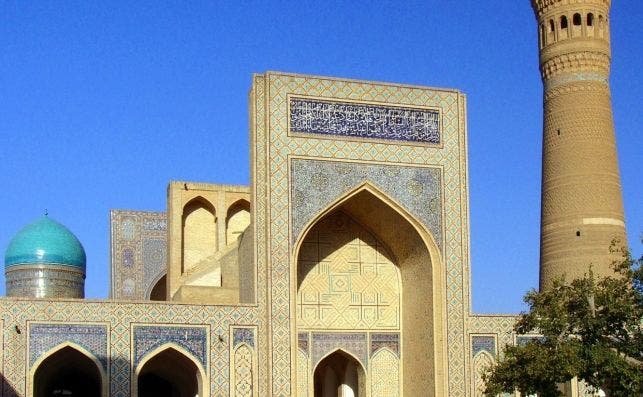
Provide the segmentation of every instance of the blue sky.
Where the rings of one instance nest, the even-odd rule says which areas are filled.
[[[522,309],[521,296],[538,282],[538,268],[542,115],[542,91],[538,68],[536,23],[528,1],[464,0],[454,2],[427,0],[415,2],[197,2],[96,2],[90,1],[40,2],[0,1],[0,249],[3,253],[14,233],[48,209],[51,217],[67,225],[83,242],[88,256],[87,297],[107,297],[109,285],[109,209],[165,210],[166,185],[171,179],[247,185],[249,178],[247,97],[252,73],[271,70],[461,89],[468,97],[468,114],[473,305],[475,312],[513,313]],[[643,15],[643,2],[636,0],[615,1],[611,16],[613,63],[611,83],[628,233],[634,253],[641,254],[643,227],[641,113],[643,54],[640,26]],[[4,280],[0,280],[0,293],[4,293]]]

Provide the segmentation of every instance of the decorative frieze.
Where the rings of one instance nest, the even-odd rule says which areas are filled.
[[[290,97],[289,104],[289,129],[291,133],[315,134],[372,139],[404,141],[436,144],[440,144],[440,115],[438,110],[418,108],[347,102],[332,101],[308,98]]]
[[[133,360],[133,366],[136,367],[144,356],[158,347],[168,343],[175,344],[185,349],[192,354],[200,361],[204,368],[208,368],[207,351],[207,332],[205,327],[186,327],[180,326],[148,325],[137,325],[133,327],[133,343],[134,347]]]
[[[76,344],[95,356],[97,360],[101,363],[103,370],[107,371],[108,351],[107,330],[107,326],[99,324],[94,325],[90,324],[59,324],[31,323],[29,326],[29,365],[31,366],[46,353],[57,346],[65,343]]]

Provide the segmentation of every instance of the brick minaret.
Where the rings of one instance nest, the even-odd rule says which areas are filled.
[[[531,0],[538,23],[540,68],[544,91],[541,220],[540,287],[545,287],[555,278],[565,273],[567,280],[581,276],[588,271],[590,264],[597,275],[611,274],[610,265],[615,258],[609,251],[612,240],[617,239],[622,245],[626,242],[623,209],[612,113],[609,82],[610,64],[609,0]]]

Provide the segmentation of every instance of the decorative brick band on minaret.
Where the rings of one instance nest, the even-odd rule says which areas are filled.
[[[609,77],[610,65],[609,0],[531,0],[538,22],[540,67],[544,90],[544,104],[541,220],[540,289],[551,283],[554,278],[565,275],[567,280],[582,276],[591,268],[598,276],[612,273],[610,265],[615,258],[610,252],[610,245],[614,239],[626,244],[623,208],[610,96]]]

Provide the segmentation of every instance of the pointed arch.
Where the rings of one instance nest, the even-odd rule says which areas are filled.
[[[317,364],[313,365],[313,393],[314,397],[321,397],[326,395],[330,391],[336,391],[341,388],[347,394],[341,394],[357,397],[365,397],[367,394],[366,385],[368,384],[367,377],[367,373],[363,364],[355,356],[343,349],[337,349],[322,357]]]
[[[98,376],[99,388],[101,397],[107,397],[109,392],[109,386],[108,377],[105,369],[99,359],[91,352],[79,344],[69,341],[58,344],[50,349],[39,357],[30,367],[29,376],[30,382],[27,382],[32,390],[27,390],[27,395],[31,395],[38,397],[45,394],[40,390],[43,379],[38,379],[43,375],[47,378],[47,374],[42,374],[43,369],[52,372],[49,377],[54,377],[60,379],[60,373],[66,371],[79,369],[84,373],[91,373],[94,368]],[[59,363],[54,363],[48,364],[49,361],[56,360],[56,356],[65,354],[65,352],[76,353],[77,358],[85,358],[83,363],[75,362],[72,360],[62,358]]]
[[[201,362],[191,353],[181,346],[172,342],[168,342],[154,349],[143,356],[133,370],[131,384],[132,392],[132,396],[140,396],[140,376],[146,374],[146,365],[158,359],[166,364],[169,363],[176,365],[161,367],[157,365],[151,368],[151,370],[161,374],[156,377],[166,381],[166,383],[171,384],[170,378],[175,383],[180,374],[185,378],[189,377],[190,369],[194,372],[196,384],[187,386],[195,386],[198,396],[203,397],[209,397],[210,393],[208,375]],[[188,369],[182,374],[178,371]],[[171,370],[171,376],[166,375]]]
[[[316,362],[311,362],[311,366],[314,372],[322,361],[323,361],[328,357],[334,354],[339,352],[349,356],[357,362],[364,369],[366,368],[366,364],[353,353],[345,349],[341,348],[335,348],[322,355]]]
[[[256,386],[255,375],[255,358],[254,349],[246,343],[241,343],[235,347],[233,351],[231,371],[232,376],[231,387],[233,390],[233,395],[237,397],[252,397],[254,394],[254,389]]]
[[[476,354],[473,358],[472,363],[472,395],[475,397],[484,397],[485,384],[482,375],[485,369],[495,363],[495,359],[489,352],[482,350]]]
[[[145,293],[145,299],[149,300],[158,301],[167,301],[167,289],[166,285],[167,281],[167,271],[161,271],[153,280],[147,288],[147,290]]]
[[[301,243],[312,227],[319,222],[319,220],[341,206],[341,205],[363,192],[368,192],[386,204],[394,210],[414,227],[428,246],[435,248],[430,254],[437,255],[441,261],[442,256],[434,236],[415,216],[411,214],[397,201],[382,191],[369,181],[366,181],[339,197],[325,208],[320,211],[305,224],[295,244],[293,253],[295,258],[298,256]]]
[[[386,347],[377,350],[370,359],[371,391],[370,397],[394,397],[401,396],[404,394],[400,389],[400,366],[399,359],[396,353]]]
[[[250,224],[250,204],[248,200],[243,199],[239,199],[229,206],[226,216],[226,244],[229,245],[235,242],[243,232]]]
[[[182,220],[181,249],[181,274],[189,273],[191,269],[195,268],[205,259],[215,254],[218,250],[218,236],[216,211],[212,203],[201,196],[197,196],[188,201],[183,207],[181,216]]]
[[[292,272],[292,296],[295,300],[291,306],[292,316],[296,319],[297,307],[299,266],[304,243],[313,229],[331,214],[343,211],[371,232],[389,248],[401,273],[402,283],[401,350],[410,352],[402,356],[401,365],[402,388],[411,395],[424,393],[428,390],[433,390],[436,395],[446,394],[446,380],[448,372],[446,354],[446,319],[445,280],[446,276],[441,251],[434,237],[422,223],[395,200],[383,192],[370,182],[366,181],[352,190],[339,197],[309,220],[295,240],[291,254]],[[293,333],[306,330],[298,328],[298,320],[292,322]],[[425,368],[432,368],[434,372],[431,377],[426,375]],[[292,357],[296,357],[294,345]]]

